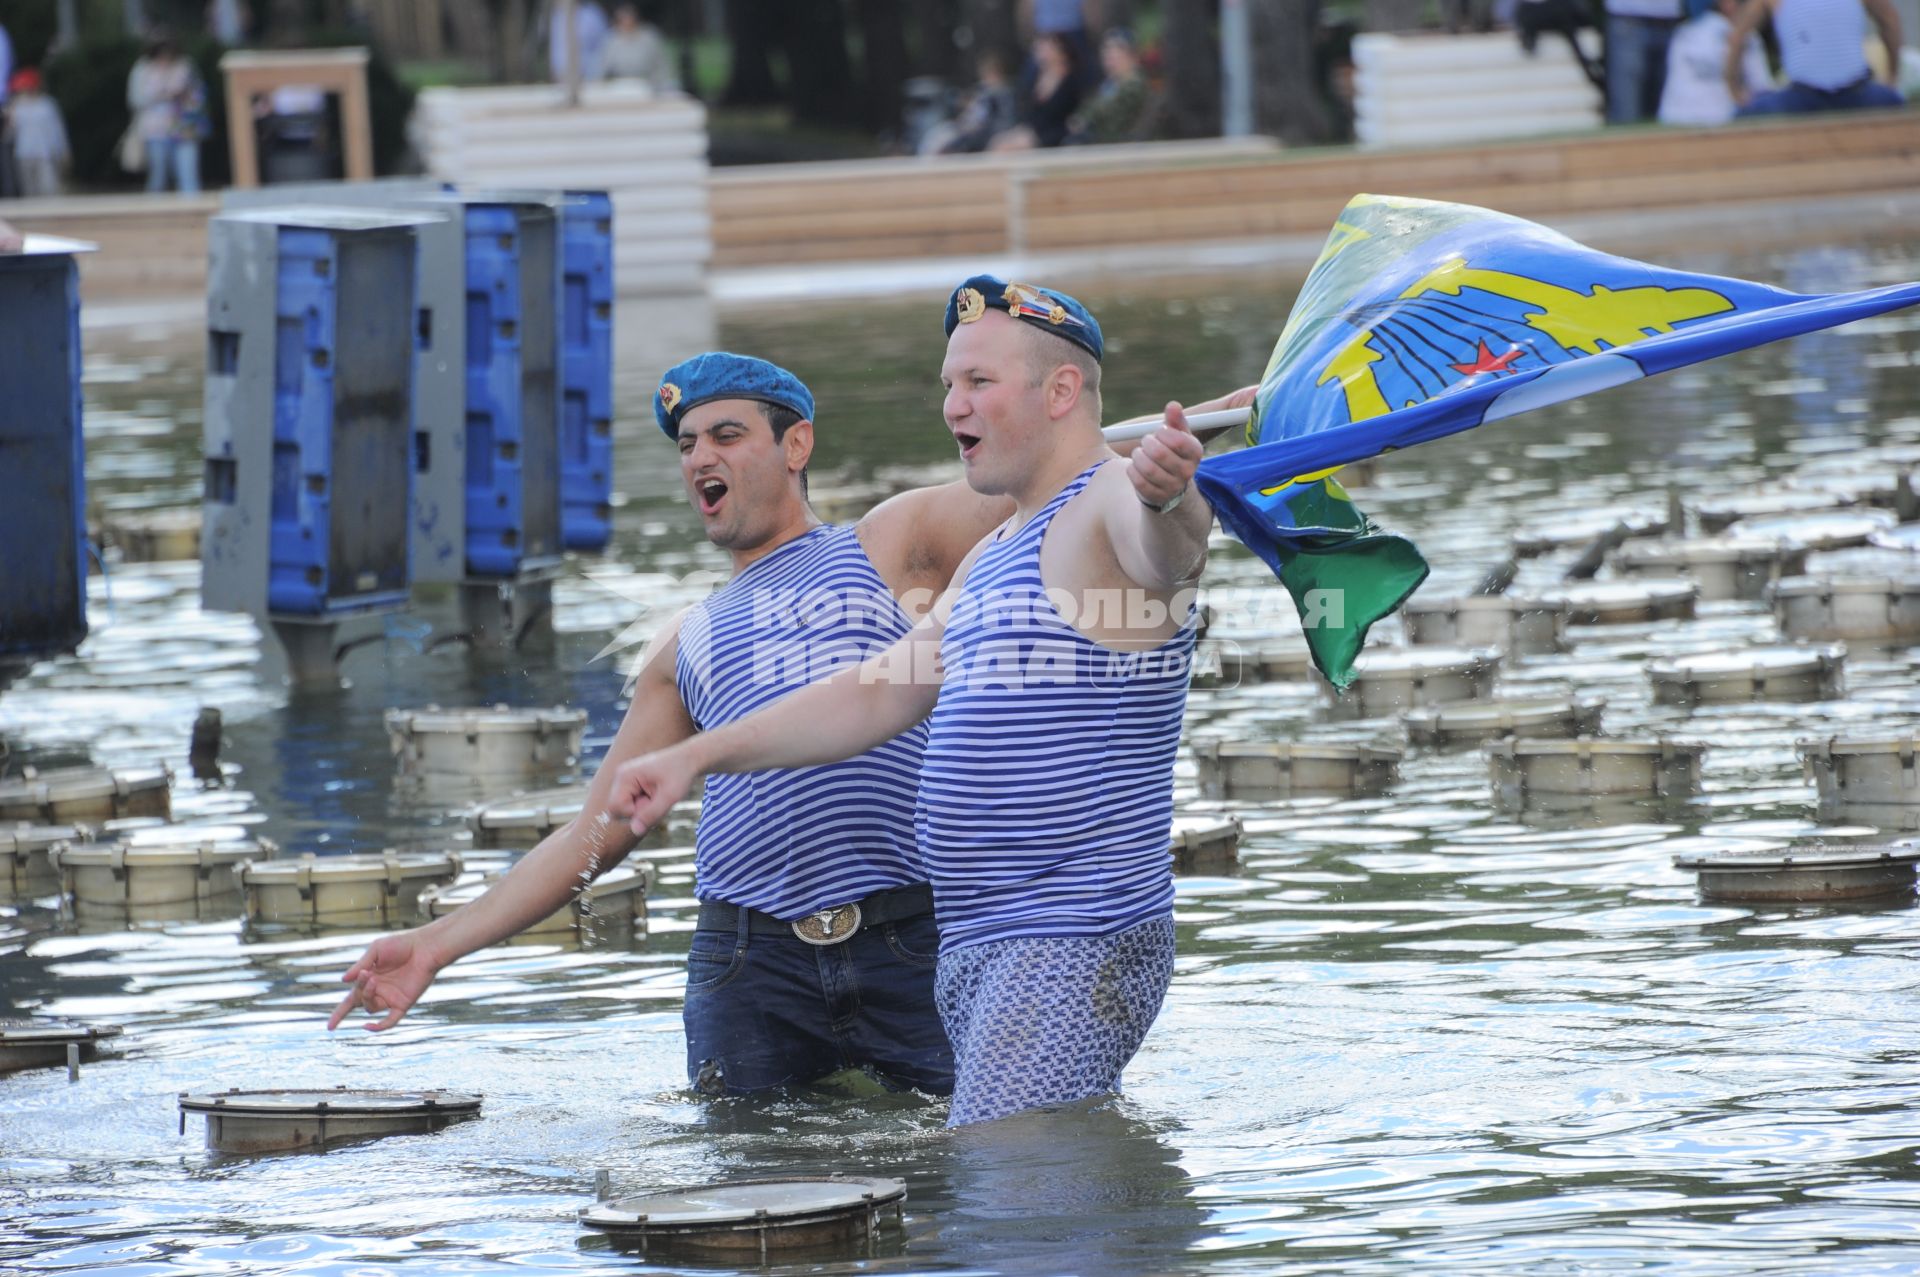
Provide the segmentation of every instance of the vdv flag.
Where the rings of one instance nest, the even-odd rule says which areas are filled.
[[[1427,576],[1427,564],[1410,541],[1378,532],[1330,475],[1340,466],[1766,342],[1920,303],[1920,283],[1843,294],[1803,295],[1743,280],[1677,271],[1598,252],[1532,222],[1469,205],[1360,194],[1345,208],[1300,292],[1265,372],[1247,429],[1248,448],[1204,460],[1197,481],[1225,527],[1272,566],[1301,609],[1315,663],[1336,687],[1346,687],[1369,626],[1401,605]],[[1336,608],[1309,591],[1338,591]]]

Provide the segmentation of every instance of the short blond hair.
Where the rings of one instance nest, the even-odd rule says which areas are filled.
[[[1064,364],[1072,365],[1080,372],[1083,384],[1082,396],[1090,402],[1096,423],[1101,420],[1101,364],[1090,351],[1077,343],[1029,324],[1020,324],[1025,342],[1030,384],[1037,386],[1056,368]]]

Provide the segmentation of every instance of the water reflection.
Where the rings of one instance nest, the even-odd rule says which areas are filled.
[[[915,1216],[926,1220],[923,1236],[948,1253],[968,1256],[970,1263],[1006,1274],[1081,1272],[1122,1275],[1165,1272],[1179,1254],[1200,1244],[1207,1218],[1166,1123],[1151,1122],[1126,1101],[1107,1100],[961,1128],[951,1132],[951,1147],[929,1167],[924,1184],[916,1180]]]
[[[1189,756],[1177,768],[1179,801],[1243,819],[1239,860],[1178,884],[1179,963],[1166,1008],[1114,1103],[948,1134],[944,1102],[849,1088],[748,1104],[703,1104],[686,1093],[678,1010],[693,883],[687,849],[637,851],[657,866],[646,931],[607,945],[556,940],[488,950],[450,968],[407,1022],[387,1035],[319,1031],[372,924],[321,932],[247,925],[235,914],[95,929],[62,917],[55,894],[0,906],[0,1008],[125,1023],[119,1058],[91,1064],[73,1086],[57,1068],[0,1077],[0,1270],[269,1273],[635,1271],[637,1262],[584,1238],[572,1219],[604,1168],[623,1192],[730,1177],[842,1170],[906,1178],[911,1192],[904,1246],[859,1271],[1060,1272],[1898,1271],[1911,1266],[1912,1161],[1920,1145],[1920,1014],[1911,995],[1920,934],[1915,909],[1730,907],[1703,902],[1676,851],[1910,830],[1913,807],[1818,809],[1795,740],[1920,726],[1920,650],[1851,651],[1846,699],[1691,710],[1657,704],[1642,668],[1649,657],[1777,644],[1776,622],[1760,603],[1726,602],[1685,623],[1575,627],[1568,650],[1504,664],[1500,696],[1602,695],[1608,732],[1634,740],[1666,733],[1706,744],[1699,795],[1680,802],[1496,808],[1480,750],[1410,750],[1385,797],[1200,804]],[[341,689],[294,698],[260,668],[263,641],[250,620],[200,612],[194,564],[118,564],[91,584],[95,632],[77,659],[39,667],[0,698],[7,763],[172,764],[177,819],[239,823],[291,852],[470,847],[462,799],[406,792],[394,773],[383,710],[499,702],[584,707],[588,769],[620,720],[626,663],[659,621],[709,588],[724,559],[703,541],[646,404],[657,371],[715,335],[622,315],[614,547],[555,582],[554,634],[541,645],[492,652],[436,641],[458,625],[444,602],[422,608],[431,635],[396,630],[348,653]],[[1666,509],[1670,483],[1688,497],[1784,476],[1825,441],[1920,442],[1920,317],[1895,315],[1656,380],[1407,453],[1381,468],[1360,500],[1371,515],[1417,538],[1436,565],[1430,593],[1466,590],[1506,554],[1510,537],[1595,510]],[[876,302],[721,316],[718,344],[776,354],[812,380],[824,407],[818,472],[884,488],[951,471],[951,445],[938,427],[938,307]],[[1090,294],[1113,343],[1105,397],[1115,416],[1253,379],[1290,300],[1292,281],[1261,277]],[[179,1090],[340,1084],[481,1091],[480,1121],[312,1156],[223,1162],[176,1125]],[[110,510],[173,508],[198,499],[198,337],[172,349],[140,347],[91,355],[86,379],[94,491]],[[1406,744],[1397,721],[1333,722],[1309,684],[1197,690],[1192,736]],[[1821,254],[1676,262],[1817,291],[1920,276],[1912,245],[1860,244]],[[193,717],[211,704],[227,723],[219,783],[183,780]],[[1270,596],[1265,569],[1243,551],[1221,548],[1208,587]],[[1557,584],[1570,551],[1522,562],[1516,589]]]

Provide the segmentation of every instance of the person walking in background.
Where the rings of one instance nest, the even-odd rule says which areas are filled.
[[[1865,54],[1867,20],[1870,16],[1884,46],[1891,75],[1897,77],[1902,39],[1900,20],[1890,0],[1748,0],[1732,21],[1728,43],[1723,51],[1725,81],[1743,116],[1903,106],[1904,98],[1896,88],[1875,80]],[[1742,81],[1739,47],[1771,15],[1788,84],[1779,89],[1756,93],[1752,84]]]
[[[229,48],[238,47],[244,42],[251,17],[248,5],[242,0],[208,0],[205,9],[205,21],[208,32],[222,45]]]
[[[128,76],[127,103],[134,116],[133,126],[144,145],[147,164],[147,192],[166,191],[170,177],[174,188],[183,193],[199,192],[199,146],[208,131],[204,86],[192,64],[168,35],[156,32]]]
[[[1658,117],[1662,125],[1712,128],[1732,121],[1738,104],[1725,78],[1726,53],[1739,0],[1687,0],[1689,17],[1675,32],[1669,48],[1668,67]],[[1748,93],[1768,83],[1769,70],[1759,35],[1749,32],[1740,62],[1743,85]]]
[[[1000,151],[1059,146],[1066,138],[1069,122],[1080,104],[1082,97],[1072,45],[1060,35],[1043,35],[1034,38],[1033,57],[1038,70],[1031,86],[1019,125],[994,139],[991,149]]]
[[[605,12],[596,0],[577,0],[574,9],[574,25],[578,46],[578,69],[580,81],[584,83],[602,78],[602,57],[608,32],[608,22]],[[567,36],[562,19],[563,6],[553,2],[549,21],[551,74],[554,82],[563,84],[567,78]]]
[[[614,9],[612,28],[602,45],[601,72],[605,79],[633,79],[646,81],[657,95],[677,91],[678,84],[666,41],[658,27],[644,19],[634,3],[621,3]]]
[[[28,198],[57,196],[62,193],[63,177],[71,159],[66,129],[56,101],[43,90],[40,74],[35,68],[23,68],[12,76],[9,83],[10,97],[0,117],[4,118],[3,134],[11,151],[22,195]]]
[[[1606,121],[1611,124],[1628,124],[1655,119],[1664,87],[1670,40],[1681,16],[1681,0],[1606,0],[1605,57]]]

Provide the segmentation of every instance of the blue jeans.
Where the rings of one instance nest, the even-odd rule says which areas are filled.
[[[1904,105],[1904,98],[1897,90],[1874,79],[1869,75],[1851,85],[1833,90],[1824,90],[1797,83],[1791,83],[1782,88],[1756,94],[1749,103],[1736,113],[1740,116],[1810,113],[1828,110],[1845,110],[1875,108],[1897,108]]]
[[[1669,20],[1610,14],[1606,17],[1605,38],[1606,118],[1609,124],[1635,123],[1656,118],[1664,84],[1669,45],[1676,22]]]
[[[174,189],[184,193],[197,193],[200,189],[198,170],[199,142],[195,140],[161,138],[146,140],[147,166],[146,192],[166,191],[169,175],[173,178]]]
[[[744,910],[738,931],[696,930],[690,945],[684,1012],[689,1082],[704,1095],[743,1094],[810,1082],[847,1068],[867,1068],[887,1085],[945,1095],[953,1090],[953,1055],[935,1004],[934,983],[939,936],[932,914],[868,927],[836,946],[813,946],[791,935],[749,934]]]

